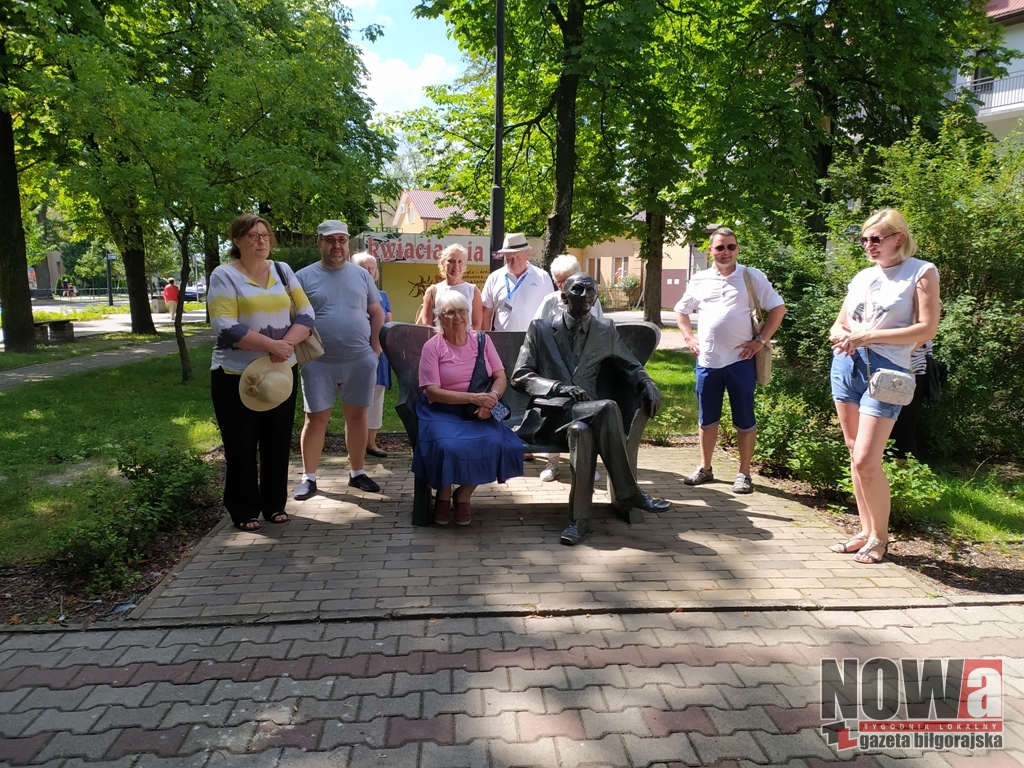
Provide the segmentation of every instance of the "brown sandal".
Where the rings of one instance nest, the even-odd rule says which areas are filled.
[[[859,552],[867,541],[869,537],[862,531],[853,536],[850,540],[842,543],[838,543],[830,547],[830,551],[843,554],[855,554]],[[860,543],[859,546],[852,546],[856,543]]]

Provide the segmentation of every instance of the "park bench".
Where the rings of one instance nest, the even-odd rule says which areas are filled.
[[[73,322],[69,320],[52,320],[50,321],[40,321],[34,322],[35,338],[37,344],[60,344],[69,343],[74,341],[74,333]]]
[[[418,429],[415,405],[423,394],[418,382],[418,369],[423,345],[436,331],[430,327],[392,321],[381,329],[381,341],[398,382],[399,391],[396,408],[415,451]],[[626,383],[616,368],[610,366],[601,372],[598,381],[598,399],[614,399],[619,405],[627,438],[626,450],[632,469],[636,472],[638,448],[648,417],[640,406],[640,394]],[[660,342],[660,329],[650,322],[616,324],[620,337],[641,363],[645,364]],[[498,352],[510,381],[526,332],[493,331],[488,333]],[[412,524],[418,526],[432,525],[432,491],[427,484],[417,479],[414,485]],[[522,423],[530,403],[529,396],[515,391],[509,386],[502,399],[511,411],[509,423],[515,431]],[[642,510],[622,507],[616,500],[609,483],[609,491],[615,511],[630,523],[642,522],[644,518]],[[524,443],[524,451],[532,453],[548,453],[565,452],[565,447],[553,444]]]

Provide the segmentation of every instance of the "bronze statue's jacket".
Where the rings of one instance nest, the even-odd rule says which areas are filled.
[[[625,385],[636,392],[641,390],[650,377],[642,365],[622,341],[612,320],[592,318],[587,339],[575,370],[570,370],[568,361],[572,358],[572,336],[560,315],[553,318],[531,321],[511,379],[511,386],[535,398],[552,399],[554,386],[559,383],[579,386],[595,400],[602,396],[616,400],[613,394],[599,391],[598,378],[606,379],[609,366],[616,369]],[[565,406],[533,404],[517,433],[526,443],[559,440],[555,435],[572,421],[572,400],[565,400]]]

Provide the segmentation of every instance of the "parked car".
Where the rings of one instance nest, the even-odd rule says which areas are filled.
[[[182,293],[184,301],[191,302],[204,301],[205,299],[206,291],[205,286],[202,286],[188,285]]]

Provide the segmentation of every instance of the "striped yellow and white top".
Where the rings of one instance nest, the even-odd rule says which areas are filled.
[[[210,276],[208,303],[212,327],[218,334],[211,361],[211,369],[223,368],[225,372],[240,375],[252,361],[267,354],[259,351],[238,349],[234,346],[251,330],[274,339],[281,339],[291,326],[291,303],[294,298],[297,313],[294,323],[314,328],[314,311],[289,265],[283,262],[271,262],[270,277],[266,288],[260,286],[239,270],[227,265],[218,266]],[[288,285],[281,284],[276,264],[280,265]],[[288,363],[295,364],[294,354]]]

